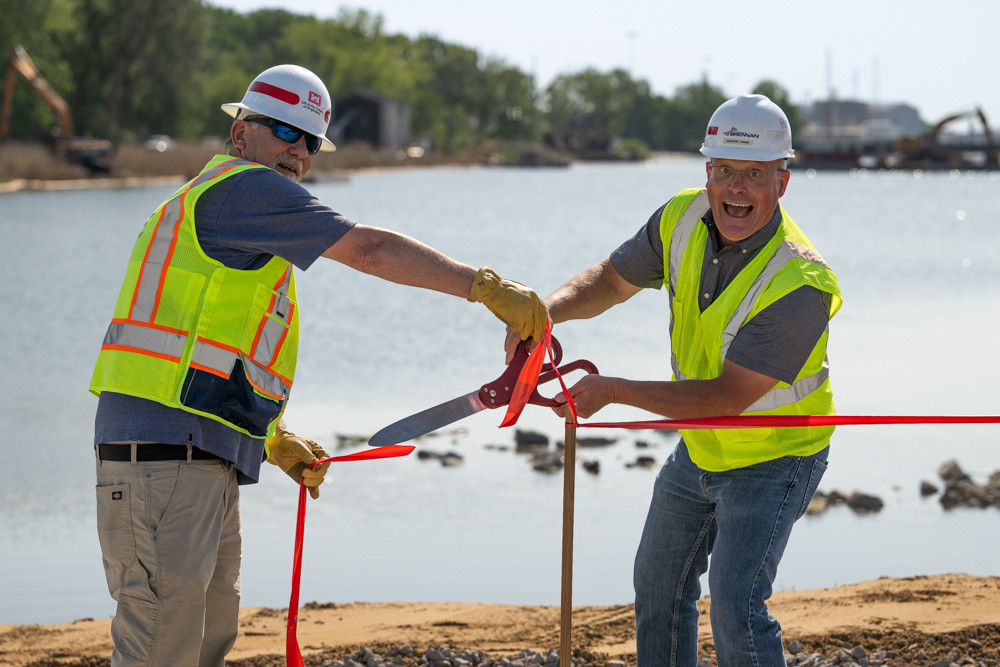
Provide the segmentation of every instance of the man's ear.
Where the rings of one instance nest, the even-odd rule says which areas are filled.
[[[790,171],[785,168],[785,170],[779,173],[780,184],[779,189],[779,198],[783,196],[786,190],[790,177]]]
[[[245,149],[246,143],[246,134],[248,130],[248,125],[245,121],[237,120],[232,123],[230,132],[231,142],[234,149],[241,152]]]

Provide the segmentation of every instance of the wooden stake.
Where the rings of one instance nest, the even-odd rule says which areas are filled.
[[[564,488],[563,511],[561,616],[560,641],[560,667],[572,667],[572,583],[575,471],[576,427],[571,412],[567,410],[565,432],[564,461]]]

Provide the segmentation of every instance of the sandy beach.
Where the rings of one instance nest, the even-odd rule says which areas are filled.
[[[950,655],[960,664],[1000,665],[1000,578],[951,574],[893,579],[888,578],[832,588],[779,592],[771,598],[770,609],[782,622],[786,647],[794,640],[802,644],[801,652],[820,653],[830,658],[841,648],[863,647],[870,655],[878,651],[893,651],[892,665],[932,665]],[[409,643],[417,656],[429,648],[478,649],[495,658],[509,657],[528,649],[544,653],[559,646],[560,609],[553,607],[459,603],[306,603],[300,609],[297,635],[306,665],[319,665],[326,659],[340,660],[366,646],[381,654]],[[33,667],[106,665],[110,654],[110,619],[81,619],[71,623],[52,625],[0,625],[0,666]],[[573,609],[573,650],[596,666],[615,661],[635,665],[634,613],[631,603],[612,606],[582,606]],[[228,659],[231,666],[259,667],[284,665],[286,610],[250,607],[242,609],[240,636]],[[713,657],[707,613],[711,599],[702,599],[702,657]]]

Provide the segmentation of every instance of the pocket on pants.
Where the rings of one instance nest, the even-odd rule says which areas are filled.
[[[151,645],[156,623],[156,606],[142,599],[134,598],[124,593],[119,596],[116,613],[111,624],[111,636],[116,651],[135,659],[140,662],[146,662],[149,658],[149,649]]]
[[[132,500],[129,483],[118,483],[97,487],[97,521],[98,533],[109,591],[117,602],[122,593],[151,603],[157,599],[150,587],[148,573],[138,560],[134,524],[132,514]]]
[[[116,650],[139,660],[148,660],[148,647],[154,630],[156,597],[149,585],[148,573],[138,560],[132,514],[132,501],[129,483],[97,485],[97,522],[99,539],[108,588],[112,598],[118,603],[116,614],[112,622],[111,633]]]
[[[97,523],[99,540],[106,569],[109,564],[136,561],[136,546],[132,522],[130,486],[127,482],[102,486],[98,485],[96,489],[97,497]]]
[[[823,476],[828,466],[826,462],[819,460],[813,460],[811,464],[807,485],[801,506],[796,516],[796,520],[802,517],[805,513],[812,498],[816,492]]]

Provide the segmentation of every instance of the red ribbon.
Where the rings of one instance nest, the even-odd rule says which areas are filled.
[[[548,322],[542,339],[525,363],[520,372],[509,402],[504,419],[500,426],[504,427],[515,424],[528,400],[536,387],[543,363],[546,350],[552,360],[551,328]]]
[[[292,589],[289,603],[286,633],[286,666],[291,667],[304,667],[300,649],[297,639],[297,621],[302,559],[302,552],[304,532],[307,487],[300,481],[292,579]],[[390,445],[361,451],[347,455],[325,458],[315,462],[308,467],[330,462],[339,462],[368,460],[404,456],[412,452],[415,447],[406,445]]]
[[[912,416],[898,415],[876,416],[842,415],[745,415],[684,419],[669,419],[623,422],[578,423],[575,405],[561,375],[556,369],[556,375],[573,418],[573,425],[594,428],[654,429],[664,430],[687,429],[758,428],[884,424],[943,424],[1000,423],[1000,416]],[[296,636],[307,486],[300,484],[293,567],[292,588],[289,604],[286,638],[286,666],[291,667],[305,667]],[[515,424],[536,387],[546,351],[554,369],[550,326],[547,325],[543,340],[530,355],[520,373],[501,427]],[[404,456],[412,452],[414,446],[390,445],[317,461],[313,465],[329,462],[355,461]]]
[[[945,424],[1000,423],[1000,416],[962,416],[940,415],[932,416],[880,415],[744,415],[698,418],[647,420],[643,421],[579,423],[574,402],[552,358],[550,325],[547,325],[543,342],[535,349],[522,369],[504,419],[500,426],[505,427],[515,424],[537,383],[542,363],[540,350],[547,348],[552,365],[573,418],[573,426],[600,428],[649,429],[653,430],[751,428],[778,428],[820,426],[898,424]]]
[[[945,415],[929,416],[885,415],[881,416],[869,415],[740,415],[736,416],[683,419],[668,419],[644,421],[577,424],[583,427],[639,429],[712,429],[735,428],[777,428],[817,426],[892,424],[945,424],[1000,423],[1000,416],[957,416]]]

